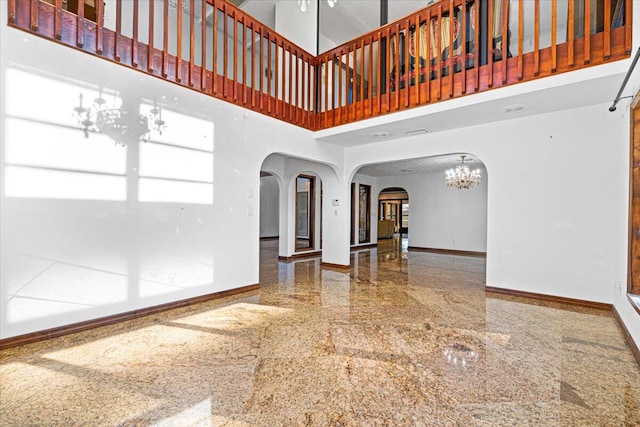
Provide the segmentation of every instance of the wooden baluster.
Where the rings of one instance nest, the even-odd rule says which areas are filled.
[[[425,76],[426,84],[426,103],[430,103],[431,79],[431,50],[432,38],[431,29],[431,12],[432,11],[428,10],[425,24],[426,36],[426,44],[425,48],[426,54],[425,62],[426,66],[426,72]]]
[[[132,47],[131,62],[133,67],[137,68],[139,64],[138,51],[139,29],[139,0],[133,0],[133,24]],[[83,0],[79,0],[79,5],[85,1]]]
[[[502,83],[504,86],[507,82],[508,64],[508,49],[509,39],[508,34],[509,12],[509,0],[503,0],[502,11],[503,14],[502,19],[502,71]],[[574,3],[571,0],[570,3]]]
[[[439,100],[441,99],[442,85],[442,60],[441,62],[442,44],[442,6],[440,3],[438,6],[437,24],[438,22],[437,28],[438,30],[436,35],[437,41],[437,46],[436,53],[437,51],[436,64],[436,77],[437,81],[435,85],[436,87],[436,99]]]
[[[551,73],[555,72],[557,69],[557,0],[552,0],[551,5]]]
[[[395,109],[399,111],[400,105],[400,62],[399,58],[400,52],[399,48],[400,42],[400,28],[399,24],[396,24],[395,39],[396,43],[395,44],[395,59],[394,63],[395,75]]]
[[[494,50],[494,36],[493,8],[495,0],[488,0],[488,24],[487,31],[488,35],[487,40],[487,64],[488,76],[487,74],[489,88],[493,87],[493,72]]]
[[[591,1],[585,1],[584,4],[584,64],[589,64],[591,59],[591,9],[590,11]]]
[[[610,58],[611,48],[611,39],[610,35],[611,23],[611,9],[610,0],[604,0],[604,43],[603,45],[604,59],[607,60]]]
[[[345,113],[346,117],[346,123],[350,122],[350,115],[349,113],[350,109],[349,96],[351,93],[352,101],[351,103],[353,103],[352,73],[350,66],[350,57],[351,55],[350,46],[347,45],[346,49],[345,68],[345,74],[346,72],[345,80],[346,84],[345,91],[346,91],[345,98],[346,109]]]
[[[282,91],[280,99],[279,97],[279,102],[281,117],[284,118],[286,117],[285,109],[287,108],[286,97],[286,67],[285,48],[285,44],[284,39],[281,43],[281,70],[280,77],[281,91]]]
[[[309,118],[310,112],[315,110],[314,103],[313,105],[314,97],[312,91],[312,84],[311,86],[312,78],[312,59],[310,56],[307,60],[307,88],[306,92],[307,96],[307,109],[305,114],[306,120],[307,125],[313,125],[310,121],[310,116]]]
[[[232,14],[231,14],[233,26],[233,70],[232,91],[232,95],[233,99],[237,101],[237,90],[236,90],[238,82],[238,24],[235,9],[232,9]]]
[[[201,78],[200,85],[201,91],[206,92],[207,90],[207,84],[206,80],[207,73],[206,66],[207,38],[207,28],[206,11],[207,1],[203,0],[201,2]],[[213,31],[215,35],[215,27]]]
[[[190,7],[189,38],[189,62],[188,83],[190,87],[194,86],[193,76],[194,72],[193,68],[195,61],[195,10],[195,0],[190,0],[189,9]],[[205,16],[203,16],[202,20],[205,20]],[[204,65],[202,69],[204,72]],[[204,43],[202,47],[204,49]]]
[[[275,114],[277,118],[279,114],[279,105],[278,101],[279,95],[279,78],[278,80],[279,72],[279,51],[277,41],[278,40],[274,38],[273,42],[275,47],[275,66],[274,73],[275,71],[274,80],[274,84]]]
[[[294,74],[295,80],[294,89],[295,87],[294,95],[295,115],[294,119],[296,124],[300,124],[300,98],[301,94],[300,85],[300,61],[301,59],[300,54],[296,48],[295,53],[295,61]]]
[[[414,59],[415,63],[414,68],[414,95],[414,106],[420,105],[420,80],[421,74],[420,51],[420,16],[419,14],[415,16],[414,33],[413,32],[414,43]]]
[[[382,112],[382,103],[381,84],[382,72],[381,65],[382,61],[381,54],[381,46],[382,32],[378,30],[377,37],[378,54],[377,57],[377,69],[376,67],[377,73],[376,85],[377,99],[377,113],[379,116]]]
[[[54,36],[56,40],[61,40],[62,24],[62,0],[55,0],[54,23]]]
[[[15,23],[16,19],[16,0],[9,0],[8,5],[8,19],[9,23]]]
[[[365,84],[364,77],[365,67],[364,69],[365,63],[365,41],[363,37],[362,41],[361,46],[360,52],[361,50],[360,73],[359,77],[360,89],[360,109],[361,113],[360,117],[363,118],[365,117],[365,105],[364,98],[365,94],[364,89]]]
[[[213,26],[212,31],[213,35],[212,46],[212,75],[213,85],[212,89],[214,96],[217,95],[218,83],[217,84],[218,76],[218,38],[219,40],[218,31],[218,8],[216,0],[213,0],[212,7],[213,5]]]
[[[567,33],[568,53],[568,66],[573,68],[574,64],[574,52],[575,22],[574,1],[568,1],[568,12]]]
[[[293,90],[292,84],[293,78],[293,64],[294,56],[292,51],[292,47],[289,45],[287,46],[288,50],[289,65],[288,74],[288,102],[287,100],[289,114],[288,115],[290,121],[292,118],[292,114],[293,104],[292,100]]]
[[[269,32],[267,32],[267,48],[268,52],[267,53],[268,57],[267,62],[267,70],[268,68],[267,77],[267,96],[268,108],[268,112],[271,113],[271,78],[272,74],[271,61],[271,37]]]
[[[78,9],[77,8],[76,41],[76,46],[82,48],[84,43],[84,21],[85,7],[84,0],[79,0],[77,5]],[[11,8],[12,0],[9,3],[9,8]],[[9,11],[10,19],[11,21],[11,11]],[[136,22],[135,17],[133,22]]]
[[[259,107],[262,112],[264,107],[263,100],[263,82],[265,70],[264,67],[263,52],[264,38],[263,40],[262,25],[259,28],[259,38],[260,42],[259,51],[259,68],[260,70],[258,74],[259,86]]]
[[[338,65],[338,99],[339,119],[339,124],[343,124],[342,115],[342,105],[343,107],[342,95],[343,91],[342,90],[343,86],[342,81],[342,50],[339,50],[338,53],[339,62]]]
[[[518,59],[517,78],[520,82],[523,78],[523,55],[524,33],[524,0],[518,0]]]
[[[306,75],[305,70],[308,66],[308,60],[303,52],[302,56],[301,71],[300,70],[302,82],[301,83],[301,119],[303,125],[307,125],[307,117],[306,113],[307,109],[306,105],[307,95],[305,88],[306,88]]]
[[[324,68],[325,73],[324,74],[324,106],[323,115],[325,119],[323,122],[325,126],[326,127],[327,127],[326,122],[327,118],[328,106],[329,95],[328,91],[329,85],[328,81],[329,71],[329,58],[328,55],[325,59]]]
[[[449,17],[450,21],[449,42],[449,71],[448,78],[449,94],[449,98],[453,98],[453,80],[455,68],[454,61],[454,20],[455,16],[454,13],[453,0],[449,0]]]
[[[353,121],[357,121],[357,99],[359,94],[358,90],[357,55],[358,50],[356,41],[352,46],[353,50],[353,57],[352,88],[352,103]]]
[[[391,100],[390,96],[391,88],[391,72],[393,68],[393,64],[391,64],[391,47],[392,49],[391,40],[391,27],[387,25],[386,32],[386,68],[386,74],[387,75],[383,76],[385,80],[386,94],[386,113],[390,113],[390,108]]]
[[[222,33],[223,41],[223,54],[222,93],[223,98],[227,98],[227,90],[228,68],[228,18],[226,8],[226,3],[222,1],[223,35]]]
[[[632,50],[632,0],[625,0],[624,3],[625,8],[624,12],[625,34],[625,51],[627,55],[630,55]]]
[[[117,62],[121,61],[121,56],[119,51],[120,49],[120,37],[122,33],[122,0],[116,0],[116,30],[114,36],[114,58]],[[78,1],[84,1],[80,0]]]
[[[33,31],[37,31],[39,26],[39,6],[40,0],[31,0],[30,7],[30,22],[31,30]],[[102,27],[102,23],[100,20],[99,27],[100,28]]]
[[[177,82],[182,82],[182,18],[183,14],[182,9],[182,0],[177,0],[177,8],[176,12],[177,18],[176,44],[176,65],[175,63],[176,71],[175,75]]]
[[[368,79],[368,85],[367,90],[369,101],[369,116],[373,115],[373,89],[372,85],[373,79],[373,37],[369,37],[369,56]]]
[[[474,67],[474,80],[475,92],[479,92],[479,80],[480,58],[480,40],[479,36],[480,30],[480,19],[479,2],[475,2],[473,7],[474,7],[474,47],[474,57],[473,61]]]
[[[164,0],[163,15],[163,42],[162,65],[162,75],[165,79],[168,75],[168,60],[169,54],[168,50],[169,38],[169,0]]]
[[[534,76],[538,76],[540,71],[540,0],[535,0],[534,7]]]
[[[332,84],[331,97],[332,119],[332,125],[335,126],[336,124],[336,115],[337,111],[335,103],[335,99],[336,77],[336,53],[332,53],[333,57],[331,60],[331,74],[332,72],[331,78]]]
[[[461,47],[462,45],[460,62],[461,72],[461,94],[466,94],[466,74],[467,42],[466,44],[467,34],[466,30],[467,28],[467,0],[463,0],[461,7]]]
[[[242,43],[242,59],[243,57],[242,66],[242,100],[243,104],[247,104],[247,87],[248,89],[247,80],[246,66],[247,60],[247,50],[246,52],[247,42],[246,37],[247,31],[245,17],[243,14],[242,19],[242,32],[243,36]]]
[[[148,26],[148,41],[147,64],[147,69],[148,73],[153,73],[154,71],[153,55],[154,49],[154,1],[152,0],[148,2],[149,7]],[[99,0],[97,2],[99,6],[102,2]]]
[[[255,58],[256,53],[255,40],[256,36],[255,27],[255,21],[252,21],[251,30],[251,78],[252,82],[251,87],[252,98],[251,96],[252,103],[252,107],[255,108],[256,106],[255,98],[256,96],[256,81]]]
[[[409,50],[410,28],[410,22],[408,19],[405,23],[406,27],[405,34],[404,53],[403,51],[404,58],[405,70],[405,84],[404,91],[405,97],[404,108],[409,107],[410,101],[410,76],[411,68]]]

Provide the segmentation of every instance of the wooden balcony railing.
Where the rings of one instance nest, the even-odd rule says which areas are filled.
[[[312,130],[322,129],[521,82],[626,58],[630,55],[632,39],[631,30],[632,1],[628,0],[443,0],[401,19],[315,57],[273,31],[224,0],[106,0],[8,0],[9,25],[19,28],[192,89]]]
[[[104,2],[99,0],[8,0],[9,24],[13,26],[175,83],[306,128],[315,129],[315,57],[224,0],[108,0]]]
[[[617,0],[570,1],[510,0],[444,0],[320,55],[317,64],[322,77],[320,83],[318,128],[322,129],[440,101],[628,57],[631,51],[631,1]]]

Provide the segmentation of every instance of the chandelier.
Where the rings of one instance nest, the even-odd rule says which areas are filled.
[[[298,5],[299,5],[302,12],[306,12],[307,9],[311,2],[311,0],[298,0]],[[339,0],[327,0],[329,7],[333,8],[337,2]]]
[[[116,145],[125,146],[128,142],[135,141],[148,142],[151,130],[157,131],[161,135],[166,127],[166,123],[162,118],[162,110],[155,104],[148,114],[140,114],[137,106],[123,103],[119,108],[107,108],[107,101],[102,97],[102,93],[94,100],[92,105],[88,107],[83,107],[83,95],[82,92],[79,96],[79,106],[74,108],[76,118],[84,133],[86,139],[90,133],[101,133],[106,135],[114,141]]]
[[[478,169],[471,171],[469,167],[465,163],[466,155],[461,155],[461,163],[454,169],[450,169],[446,171],[445,182],[448,187],[459,189],[469,189],[478,186],[481,181],[481,171]]]

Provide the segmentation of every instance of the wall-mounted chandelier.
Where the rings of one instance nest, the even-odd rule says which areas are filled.
[[[478,169],[472,171],[465,163],[466,155],[461,155],[461,163],[454,169],[450,169],[446,171],[445,180],[447,186],[458,189],[469,189],[480,185],[481,179],[481,171]]]
[[[148,114],[140,114],[138,106],[124,103],[118,108],[107,107],[107,102],[102,96],[102,92],[89,107],[83,107],[83,93],[79,97],[79,106],[73,109],[78,122],[84,132],[85,138],[89,138],[89,133],[101,133],[106,135],[118,145],[125,146],[128,142],[137,141],[145,142],[149,140],[151,130],[157,131],[161,135],[167,125],[162,118],[162,111],[155,104]]]
[[[299,5],[302,12],[306,12],[307,8],[311,4],[311,0],[298,0],[298,5]],[[338,0],[327,0],[327,4],[332,8],[334,7]]]

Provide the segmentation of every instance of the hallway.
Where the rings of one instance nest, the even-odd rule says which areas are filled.
[[[375,248],[353,252],[349,271],[321,267],[319,258],[284,264],[277,261],[278,240],[261,241],[260,290],[0,352],[0,421],[5,426],[42,425],[215,425],[232,426],[327,425],[346,426],[379,425],[407,426],[420,425],[640,425],[640,370],[610,312],[488,294],[484,293],[485,259],[406,251],[392,238]]]

